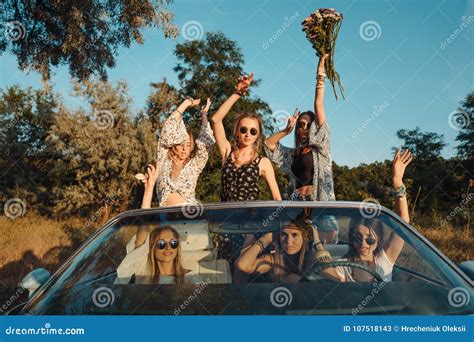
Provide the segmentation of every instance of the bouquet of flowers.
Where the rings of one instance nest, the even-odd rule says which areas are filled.
[[[325,54],[329,55],[326,61],[325,66],[327,76],[331,83],[336,98],[337,100],[337,95],[335,87],[336,82],[344,99],[344,90],[340,81],[339,75],[334,68],[334,53],[336,41],[340,27],[343,18],[343,14],[336,12],[333,8],[328,9],[319,9],[306,18],[302,23],[304,32],[306,33],[307,38],[315,49],[319,58]]]

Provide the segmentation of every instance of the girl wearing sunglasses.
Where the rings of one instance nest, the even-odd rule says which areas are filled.
[[[404,245],[404,240],[396,234],[393,231],[385,241],[384,230],[381,221],[376,218],[369,218],[359,217],[352,222],[349,231],[348,242],[349,248],[348,252],[341,261],[349,261],[361,263],[371,268],[379,274],[385,282],[391,281],[393,267]],[[392,194],[395,199],[395,211],[404,221],[409,222],[409,215],[406,194],[406,189],[403,183],[403,177],[406,167],[412,161],[411,153],[407,150],[401,152],[398,150],[392,162],[392,177],[393,183]],[[365,271],[349,267],[338,266],[334,268],[328,268],[320,273],[342,282],[367,281],[373,280],[369,274]]]
[[[263,136],[263,124],[261,119],[257,114],[251,113],[242,113],[235,119],[233,127],[233,138],[232,145],[227,138],[223,124],[223,120],[237,100],[241,97],[245,95],[253,79],[253,74],[240,78],[235,91],[220,107],[211,119],[216,141],[222,160],[221,187],[221,201],[251,201],[258,200],[260,195],[258,184],[259,177],[263,177],[270,189],[274,200],[281,200],[280,193],[276,181],[273,166],[268,158],[262,157],[261,152]]]
[[[266,139],[265,144],[266,151],[272,161],[291,177],[292,184],[299,200],[335,201],[332,171],[332,160],[330,152],[329,141],[330,132],[326,120],[324,105],[324,89],[325,75],[324,66],[327,55],[320,57],[317,73],[314,108],[316,114],[310,111],[301,113],[296,109],[293,116],[289,118],[286,128]],[[280,140],[292,132],[295,126],[295,147],[291,148],[280,145]]]
[[[146,276],[137,278],[136,283],[171,284],[199,283],[203,281],[199,276],[191,271],[185,269],[182,265],[182,254],[180,246],[180,240],[178,232],[170,226],[163,226],[155,229],[150,233],[148,245],[142,246],[147,248],[148,255],[147,257]]]
[[[265,140],[265,150],[269,158],[290,177],[292,188],[292,194],[288,199],[304,201],[312,200],[323,201],[334,201],[335,199],[332,169],[332,158],[330,152],[330,134],[326,119],[324,104],[325,61],[328,55],[323,55],[319,61],[317,71],[314,106],[315,114],[311,111],[301,113],[296,109],[293,116],[289,118],[286,128]],[[329,216],[324,218],[324,222],[319,223],[321,238],[327,242],[337,242],[338,227],[335,218]],[[280,140],[291,133],[295,129],[295,148],[286,147],[280,144]]]

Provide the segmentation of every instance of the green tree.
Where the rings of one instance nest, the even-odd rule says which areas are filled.
[[[47,93],[41,90],[24,89],[15,86],[0,90],[0,169],[1,175],[0,179],[1,197],[2,202],[11,197],[18,197],[23,199],[29,207],[42,204],[47,205],[49,198],[48,189],[50,185],[48,174],[51,167],[47,153],[44,147],[47,133],[51,126],[58,109],[58,103],[57,96],[51,93]]]
[[[461,158],[465,160],[474,160],[474,92],[469,93],[462,103],[458,114],[460,114],[462,121],[462,125],[459,133],[456,139],[459,143],[457,150],[457,155]]]
[[[16,56],[21,70],[32,69],[39,72],[45,81],[50,80],[51,68],[60,65],[68,65],[71,76],[80,80],[88,79],[92,74],[105,79],[107,75],[106,68],[114,68],[118,49],[122,47],[129,48],[134,41],[142,45],[143,37],[140,30],[146,27],[161,27],[166,37],[176,37],[179,31],[172,23],[173,15],[166,7],[173,0],[152,0],[134,1],[130,0],[114,1],[86,0],[79,1],[31,0],[4,0],[0,5],[0,23],[2,23],[0,38],[0,54],[8,49]]]
[[[413,130],[400,129],[397,133],[397,137],[403,141],[402,148],[408,148],[412,153],[414,158],[406,173],[408,178],[413,179],[413,186],[410,197],[414,206],[424,212],[432,212],[446,208],[450,199],[445,190],[442,182],[446,181],[450,171],[447,167],[447,163],[441,156],[442,149],[447,145],[444,141],[444,136],[433,132],[421,132],[420,128],[418,127]]]
[[[134,123],[131,114],[131,100],[127,93],[127,86],[125,82],[119,82],[114,88],[109,82],[88,82],[76,84],[74,95],[84,98],[88,104],[88,108],[71,112],[65,108],[62,108],[49,132],[47,140],[49,149],[57,161],[53,176],[60,180],[53,188],[55,212],[59,215],[81,214],[86,215],[103,208],[100,216],[106,220],[112,211],[123,211],[130,207],[137,207],[140,203],[134,203],[138,182],[134,177],[153,157],[156,141],[152,131],[150,122],[144,120]]]

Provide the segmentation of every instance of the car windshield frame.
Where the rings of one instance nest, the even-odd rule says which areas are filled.
[[[128,219],[133,218],[139,219],[148,215],[155,215],[173,213],[183,210],[183,206],[128,210],[112,218],[87,239],[48,280],[48,281],[39,288],[28,301],[20,312],[26,313],[38,303],[42,297],[47,295],[49,291],[57,281],[68,269],[73,261],[77,257],[87,248],[92,244],[97,243],[107,236],[107,231],[111,232],[115,229],[114,226]],[[253,202],[230,202],[199,204],[199,210],[205,211],[220,210],[231,210],[234,208],[242,209],[257,208],[279,208],[277,207],[292,208],[339,209],[358,209],[372,207],[372,204],[363,202],[302,202],[277,201],[257,201]],[[469,278],[449,259],[443,254],[427,239],[412,226],[404,221],[394,212],[382,206],[376,207],[380,211],[380,215],[385,214],[389,218],[397,223],[395,230],[399,227],[402,229],[406,229],[408,233],[419,239],[423,246],[430,249],[439,259],[439,260],[459,277],[454,283],[459,283],[459,279],[473,287],[474,282]]]

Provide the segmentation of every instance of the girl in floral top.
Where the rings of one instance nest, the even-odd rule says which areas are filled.
[[[211,102],[207,98],[207,104],[202,110],[202,124],[200,133],[197,139],[194,141],[191,131],[186,128],[183,120],[182,115],[187,108],[199,105],[200,99],[187,98],[171,115],[165,122],[161,132],[158,144],[157,159],[157,167],[159,164],[159,171],[152,165],[148,165],[146,178],[148,178],[150,173],[157,175],[156,184],[159,206],[170,206],[189,203],[196,203],[195,194],[195,190],[198,178],[207,162],[210,148],[215,142],[212,131],[207,119],[207,115]],[[145,193],[143,202],[151,204],[151,200],[153,192],[151,188],[145,186]]]
[[[326,119],[324,107],[324,84],[325,78],[324,65],[327,55],[320,57],[318,65],[314,107],[316,115],[310,111],[300,113],[296,109],[293,116],[289,118],[286,128],[265,140],[265,149],[267,154],[274,163],[290,176],[293,190],[290,200],[303,200],[334,201],[335,199],[332,169],[332,159],[330,151],[330,134]],[[337,221],[330,216],[324,216],[319,223],[320,230],[328,232],[328,237],[323,232],[321,237],[329,242],[337,240]],[[295,148],[285,147],[280,144],[280,140],[292,132],[296,123],[297,127],[295,133]]]

